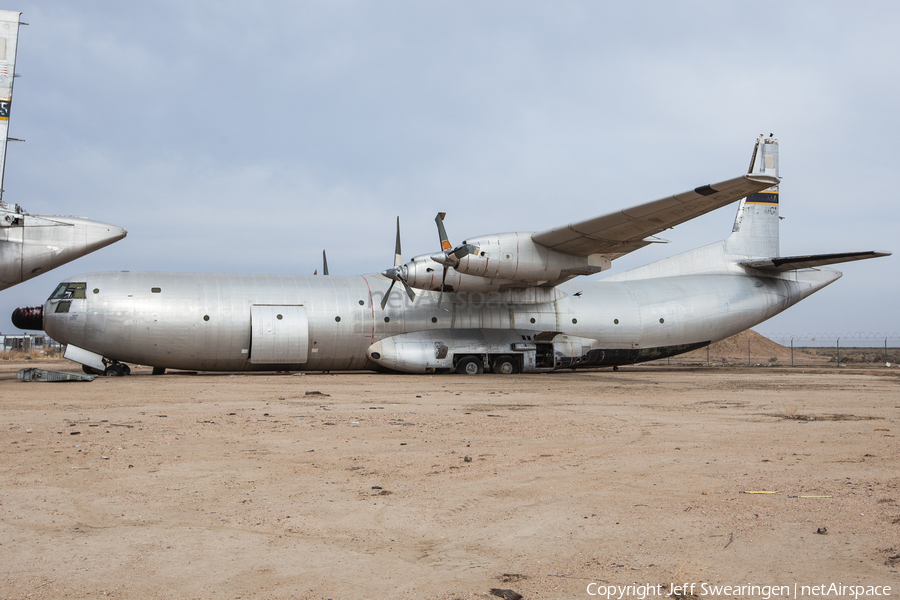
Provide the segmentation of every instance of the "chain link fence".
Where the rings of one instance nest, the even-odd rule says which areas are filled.
[[[808,359],[809,356],[827,357],[828,361],[840,365],[859,363],[885,363],[900,364],[900,333],[896,332],[811,332],[805,333],[761,332],[760,335],[782,346],[790,348],[794,359],[792,364],[798,364],[798,360]]]

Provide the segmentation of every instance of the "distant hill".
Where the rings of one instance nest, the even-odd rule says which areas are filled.
[[[712,344],[709,348],[709,362],[741,363],[746,364],[748,360],[748,343],[749,341],[750,359],[751,364],[764,363],[773,363],[790,364],[791,358],[791,348],[776,343],[752,330],[748,329],[733,336]],[[794,361],[805,363],[827,363],[830,358],[801,351],[795,347],[794,352]],[[674,357],[672,361],[707,362],[707,350],[704,348]]]

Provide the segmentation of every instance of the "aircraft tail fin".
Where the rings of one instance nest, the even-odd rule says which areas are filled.
[[[779,189],[776,185],[759,192],[755,193],[741,200],[735,220],[732,235],[724,241],[726,253],[755,257],[771,257],[779,255]],[[779,176],[779,148],[777,139],[760,135],[755,145],[749,170],[749,174],[761,174]]]
[[[15,70],[17,43],[21,12],[0,10],[0,62],[0,206],[4,205],[3,196],[3,186],[8,138],[8,129]]]

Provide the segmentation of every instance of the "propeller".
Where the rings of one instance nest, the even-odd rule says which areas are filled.
[[[328,269],[326,253],[324,249],[323,252],[323,275],[327,276],[329,273]],[[314,275],[318,275],[318,269],[316,269],[315,268]]]
[[[443,223],[446,213],[440,211],[435,218],[441,243],[442,252],[431,255],[431,259],[443,266],[442,278],[438,306],[440,307],[445,286],[445,281],[449,267],[458,267],[461,259],[467,255],[477,253],[478,248],[471,244],[463,244],[453,249],[450,243],[445,229]]]
[[[382,275],[392,280],[390,285],[381,302],[381,308],[384,310],[393,287],[398,280],[402,283],[411,301],[415,301],[415,294],[405,279],[408,277],[408,269],[403,263],[401,255],[401,248],[399,218],[398,215],[397,220],[394,267],[383,271]]]

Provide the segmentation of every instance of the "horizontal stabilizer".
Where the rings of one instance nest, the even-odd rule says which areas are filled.
[[[865,251],[856,252],[825,254],[745,260],[739,263],[743,266],[751,268],[778,272],[817,267],[846,262],[889,256],[890,252]]]

